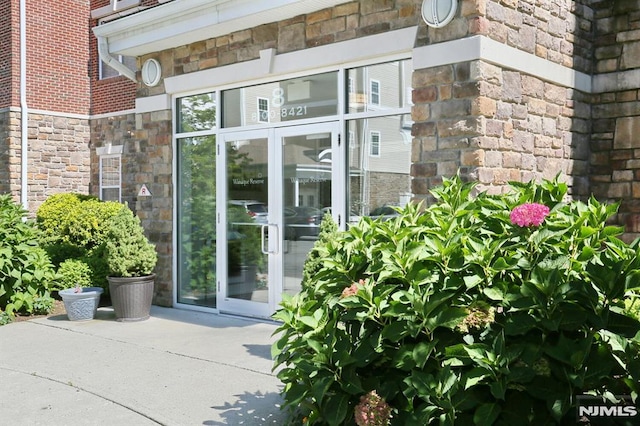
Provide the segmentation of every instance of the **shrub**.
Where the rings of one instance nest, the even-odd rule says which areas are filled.
[[[67,259],[60,264],[58,271],[59,278],[55,290],[61,290],[76,287],[92,287],[92,271],[88,264],[84,261],[80,259]]]
[[[53,300],[50,296],[49,291],[55,277],[53,268],[47,254],[38,244],[38,231],[33,222],[25,219],[26,212],[22,207],[12,201],[10,195],[0,195],[0,310],[5,312],[3,317],[11,316],[15,313],[32,314],[39,314],[48,313],[53,305]]]
[[[327,255],[326,250],[326,244],[337,236],[338,232],[338,227],[330,213],[325,213],[321,222],[318,238],[308,255],[305,261],[303,269],[302,286],[305,287],[309,285],[315,276],[322,268],[322,259]]]
[[[593,198],[586,202],[563,202],[568,188],[557,179],[536,184],[513,183],[510,195],[472,195],[474,184],[448,178],[433,193],[438,202],[424,210],[415,205],[406,206],[399,217],[385,222],[365,218],[345,232],[323,242],[321,267],[294,298],[285,297],[274,317],[282,322],[273,350],[286,406],[306,424],[350,424],[361,419],[363,404],[374,395],[379,419],[398,425],[480,425],[562,424],[575,422],[576,395],[587,393],[611,399],[615,395],[630,395],[636,400],[640,385],[640,323],[625,308],[625,299],[640,286],[639,243],[626,244],[617,238],[622,229],[606,225],[618,206],[601,204]]]
[[[154,245],[148,240],[140,223],[140,219],[129,209],[125,207],[117,214],[109,220],[108,226],[109,230],[106,243],[105,250],[109,276],[122,277],[130,277],[150,275],[153,271],[157,262],[157,255]]]
[[[62,193],[50,196],[39,208],[36,215],[37,223],[42,232],[41,240],[43,247],[47,250],[54,265],[59,268],[64,262],[70,259],[78,260],[88,266],[90,270],[90,278],[93,286],[108,289],[106,261],[104,257],[104,246],[108,229],[108,220],[124,208],[123,204],[113,201],[100,201],[95,196],[72,193]],[[63,269],[62,273],[69,273]]]

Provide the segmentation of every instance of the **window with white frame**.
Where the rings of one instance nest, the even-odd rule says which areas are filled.
[[[370,156],[375,157],[380,157],[380,149],[381,133],[378,131],[371,131],[370,134],[370,147],[369,152]]]
[[[106,201],[121,201],[121,164],[122,146],[113,146],[109,144],[96,150],[99,157],[99,180],[100,188],[99,199]]]
[[[265,123],[269,122],[269,100],[266,98],[258,97],[257,100],[258,117],[258,121],[261,122]]]
[[[370,80],[370,104],[373,105],[380,105],[381,101],[380,100],[380,81],[374,80]]]

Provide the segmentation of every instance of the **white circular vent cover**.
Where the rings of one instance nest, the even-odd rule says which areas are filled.
[[[422,4],[422,9],[421,11],[423,20],[425,21],[427,25],[436,28],[441,28],[450,22],[455,16],[457,9],[457,0],[424,0]]]
[[[144,84],[150,87],[157,85],[159,82],[162,74],[161,69],[160,63],[155,59],[147,59],[143,65],[141,70],[142,78]]]

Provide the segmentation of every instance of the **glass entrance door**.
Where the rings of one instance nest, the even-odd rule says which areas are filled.
[[[218,208],[218,230],[218,241],[225,241],[224,249],[218,251],[219,293],[218,308],[224,312],[268,318],[276,309],[284,292],[295,295],[300,289],[304,261],[318,236],[323,215],[332,210],[336,196],[335,182],[337,174],[334,164],[338,138],[338,125],[333,123],[319,124],[224,134],[220,146],[220,160],[224,165],[219,171],[218,200],[225,200]]]

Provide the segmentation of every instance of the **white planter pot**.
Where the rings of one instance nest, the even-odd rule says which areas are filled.
[[[82,288],[80,292],[76,292],[75,288],[58,291],[63,301],[68,318],[73,321],[90,320],[94,318],[99,304],[100,297],[103,292],[103,289],[98,287],[89,287],[87,288]]]

